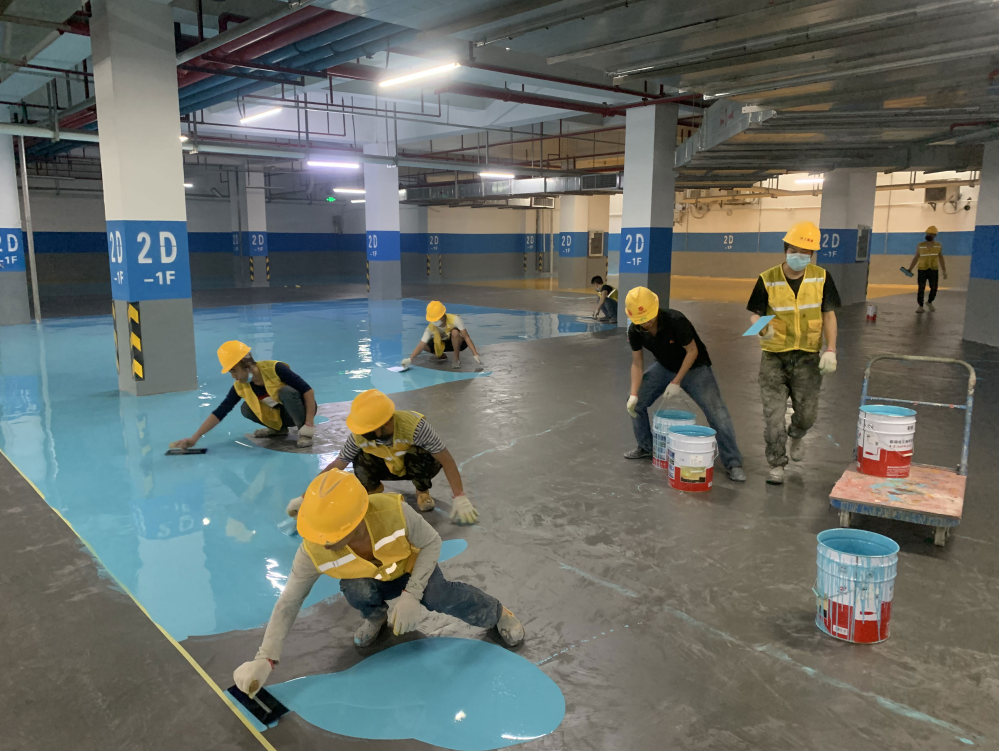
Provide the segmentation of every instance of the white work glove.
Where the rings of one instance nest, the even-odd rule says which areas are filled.
[[[675,383],[671,382],[667,387],[664,394],[666,401],[678,395],[683,391],[680,385]]]
[[[392,628],[395,635],[400,635],[415,630],[419,623],[421,616],[419,601],[406,590],[399,597],[389,602],[388,623]]]
[[[316,428],[313,426],[304,425],[299,428],[298,433],[300,437],[306,437],[311,438],[314,436]]]
[[[634,418],[638,417],[635,407],[638,402],[638,397],[635,395],[630,395],[627,401],[626,409],[629,415]]]
[[[465,524],[472,524],[476,522],[478,517],[478,513],[465,494],[454,497],[450,519],[454,522]]]
[[[482,364],[482,361],[480,356],[476,354],[477,355],[473,355],[474,360],[480,365]]]
[[[304,496],[301,495],[292,499],[288,504],[286,510],[287,515],[291,517],[297,517],[298,511],[304,500]]]
[[[176,441],[172,442],[168,445],[170,449],[187,449],[192,447],[197,443],[197,439],[190,438],[186,438]]]
[[[837,363],[836,352],[828,350],[821,355],[819,363],[819,371],[823,376],[835,372],[837,368]]]
[[[773,326],[769,323],[759,334],[762,341],[767,341],[773,338],[775,333]]]
[[[401,362],[402,367],[406,368],[410,367],[412,363],[412,359],[408,357],[405,357]]]
[[[239,689],[252,698],[265,684],[273,670],[271,662],[267,659],[257,659],[244,663],[235,670],[233,676],[235,684]]]
[[[267,397],[261,398],[260,402],[267,406],[271,408],[275,408],[278,406],[278,402],[268,395]]]

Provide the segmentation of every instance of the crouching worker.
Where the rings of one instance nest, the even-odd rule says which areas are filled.
[[[387,621],[396,636],[418,629],[421,617],[421,605],[428,610],[448,614],[476,627],[496,629],[504,642],[512,648],[522,643],[525,631],[516,616],[493,597],[472,585],[446,580],[438,565],[442,541],[437,532],[396,494],[368,494],[356,477],[336,469],[317,476],[308,488],[298,514],[297,527],[303,541],[296,553],[288,580],[276,604],[255,658],[234,670],[234,682],[239,689],[252,696],[267,682],[275,665],[280,661],[283,643],[314,583],[324,574],[339,579],[342,594],[363,619],[354,636],[355,645],[365,648],[374,642]]]
[[[605,322],[616,323],[617,319],[618,305],[618,290],[608,284],[605,284],[601,276],[594,276],[590,281],[598,295],[598,303],[592,317],[599,320],[602,315]]]
[[[419,343],[408,358],[402,359],[402,365],[408,368],[419,354],[425,351],[433,353],[438,360],[445,360],[448,352],[453,352],[452,368],[456,369],[460,368],[460,352],[469,347],[476,362],[481,365],[482,361],[477,349],[468,332],[460,316],[455,314],[447,314],[445,306],[440,301],[432,301],[427,305],[426,318],[428,325]]]
[[[255,361],[248,345],[238,341],[228,341],[219,347],[218,354],[223,373],[229,373],[235,381],[224,400],[205,420],[193,436],[170,443],[170,448],[191,448],[205,434],[219,424],[239,402],[243,401],[241,412],[244,417],[263,426],[253,434],[259,438],[287,435],[291,427],[298,427],[297,447],[302,448],[311,447],[315,430],[314,423],[317,407],[313,389],[285,363],[275,360]]]

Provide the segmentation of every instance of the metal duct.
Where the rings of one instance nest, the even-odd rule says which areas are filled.
[[[623,173],[618,173],[506,180],[496,180],[440,184],[442,185],[407,189],[401,201],[422,204],[451,204],[457,202],[466,202],[478,205],[497,205],[496,200],[507,199],[516,203],[503,204],[509,207],[535,208],[542,207],[534,204],[522,205],[515,197],[547,196],[563,194],[579,194],[609,192],[617,192],[623,189]]]

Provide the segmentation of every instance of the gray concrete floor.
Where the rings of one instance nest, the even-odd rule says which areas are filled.
[[[704,339],[737,430],[750,480],[736,485],[719,473],[710,494],[684,494],[667,488],[662,470],[620,456],[635,443],[624,407],[628,392],[629,350],[623,330],[484,347],[491,376],[400,394],[396,404],[426,413],[462,465],[466,488],[482,514],[476,528],[455,528],[439,513],[430,519],[446,536],[467,538],[469,550],[444,565],[446,575],[482,586],[517,612],[528,630],[520,655],[542,665],[566,695],[567,712],[560,729],[524,749],[898,749],[994,748],[999,745],[997,595],[999,516],[995,507],[999,350],[962,342],[963,295],[942,292],[937,313],[917,317],[910,297],[880,298],[877,324],[865,324],[863,305],[842,311],[838,372],[825,380],[818,423],[806,440],[808,454],[782,487],[766,486],[757,377],[759,345],[740,337],[749,316],[739,304],[678,303]],[[251,748],[253,741],[132,604],[106,585],[48,509],[0,468],[1,535],[0,631],[19,647],[0,689],[14,722],[0,737],[15,738],[14,748]],[[889,535],[901,545],[890,640],[876,646],[852,646],[822,635],[814,625],[815,533],[838,525],[828,492],[851,460],[863,367],[879,351],[966,358],[979,371],[965,519],[945,549],[933,547],[929,528],[864,518],[856,526]],[[358,618],[342,600],[303,613],[290,637],[275,681],[349,667],[366,657],[350,641]],[[590,313],[592,298],[549,293],[445,285],[405,293],[449,302],[580,313]],[[875,379],[871,393],[954,401],[964,389],[959,375],[944,368],[892,366]],[[187,640],[184,645],[218,683],[229,685],[233,668],[253,654],[263,632],[255,630]],[[349,747],[405,751],[430,748],[418,742],[369,742],[335,737],[290,715],[265,736],[280,751]],[[938,416],[921,410],[915,460],[950,465],[956,463],[960,444],[959,416],[943,409]],[[423,622],[421,633],[482,637],[482,633],[439,615]],[[384,635],[374,651],[397,643]],[[435,484],[444,507],[451,494]],[[47,539],[36,529],[55,524]]]

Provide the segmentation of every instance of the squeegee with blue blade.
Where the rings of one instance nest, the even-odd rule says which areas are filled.
[[[769,315],[760,318],[752,325],[747,330],[742,336],[748,336],[757,335],[774,319],[775,315]]]

